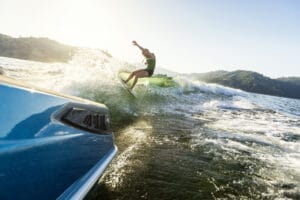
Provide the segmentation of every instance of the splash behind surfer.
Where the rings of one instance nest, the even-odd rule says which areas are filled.
[[[133,85],[132,83],[131,89],[133,89],[136,84],[138,80],[138,78],[149,77],[151,77],[153,73],[155,68],[156,60],[154,53],[152,53],[146,48],[144,48],[141,46],[135,41],[133,41],[132,44],[136,46],[142,51],[142,55],[144,56],[146,60],[145,63],[147,66],[147,68],[134,71],[129,75],[126,81],[123,81],[126,83],[132,79],[133,78],[134,78]]]

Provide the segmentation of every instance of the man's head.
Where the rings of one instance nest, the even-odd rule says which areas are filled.
[[[149,51],[149,49],[144,48],[142,52],[142,53],[144,56],[148,56],[152,53]]]

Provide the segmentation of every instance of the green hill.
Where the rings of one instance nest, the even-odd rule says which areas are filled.
[[[284,77],[276,79],[282,82],[290,83],[295,84],[299,86],[300,86],[300,77]]]
[[[22,59],[39,61],[44,62],[67,62],[72,56],[76,50],[76,48],[71,46],[65,45],[53,40],[46,38],[40,38],[28,37],[14,38],[6,35],[0,34],[0,56],[6,57],[10,57]]]
[[[221,84],[222,85],[244,90],[245,91],[270,95],[286,97],[295,98],[300,98],[300,78],[294,77],[290,78],[286,78],[272,79],[261,74],[255,72],[240,70],[231,72],[223,71],[218,71],[199,74],[192,74],[192,77],[205,82]]]

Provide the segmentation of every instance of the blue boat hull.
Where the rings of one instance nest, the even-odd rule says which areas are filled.
[[[0,120],[1,124],[0,131],[0,199],[81,199],[99,178],[108,164],[116,153],[116,149],[112,132],[109,127],[109,120],[107,110],[104,105],[91,102],[72,97],[60,96],[57,94],[50,94],[43,91],[38,91],[26,86],[20,84],[3,77],[0,81],[0,94],[1,98],[0,113]],[[99,115],[104,121],[99,123]],[[87,120],[92,118],[92,122]]]

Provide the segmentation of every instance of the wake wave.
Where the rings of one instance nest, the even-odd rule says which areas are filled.
[[[119,86],[117,75],[119,70],[124,70],[131,71],[135,69],[132,64],[130,64],[124,61],[117,60],[104,51],[92,49],[80,49],[73,57],[71,61],[66,64],[58,63],[48,64],[39,62],[18,60],[19,59],[1,58],[0,62],[5,71],[6,75],[14,78],[21,79],[44,88],[51,89],[56,91],[74,95],[78,95],[78,87],[81,91],[83,84],[85,88],[98,88],[100,84],[103,91],[108,87],[112,90]],[[240,90],[230,88],[214,84],[209,84],[197,81],[189,81],[185,76],[178,75],[173,79],[181,86],[177,89],[177,93],[200,91],[206,93],[210,93],[230,96],[237,95],[242,95],[245,93]],[[149,91],[160,95],[169,95],[168,92],[151,88]],[[174,94],[174,89],[170,92]]]
[[[208,84],[201,82],[188,80],[186,77],[178,74],[174,77],[174,81],[178,83],[180,87],[170,88],[162,88],[149,85],[137,86],[137,99],[132,99],[130,95],[124,90],[119,82],[117,75],[120,70],[124,70],[131,71],[135,69],[132,64],[114,58],[106,52],[100,50],[90,49],[79,49],[70,62],[65,64],[61,63],[53,63],[49,64],[45,63],[7,58],[0,58],[0,64],[4,69],[6,75],[16,79],[20,79],[40,87],[88,99],[105,104],[109,107],[112,114],[117,121],[125,119],[131,120],[137,117],[139,112],[154,112],[162,108],[167,109],[169,106],[171,110],[175,105],[185,107],[188,102],[193,102],[199,97],[188,94],[195,93],[203,93],[203,99],[207,99],[211,95],[225,96],[228,97],[236,95],[245,95],[242,91],[214,84]]]
[[[235,89],[220,85],[212,83],[207,83],[199,81],[194,80],[190,80],[188,77],[182,76],[177,76],[176,78],[175,76],[175,81],[185,90],[188,92],[199,91],[206,93],[218,94],[220,95],[233,96],[237,95],[241,96],[245,96],[246,94],[247,93],[243,91],[238,89]]]

